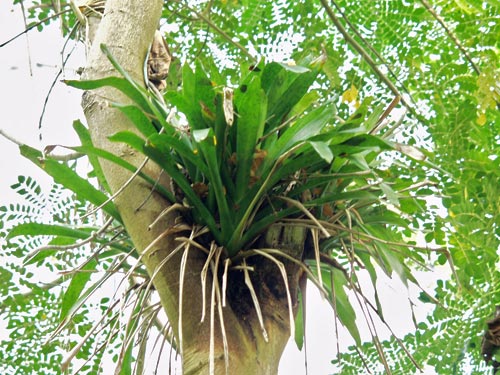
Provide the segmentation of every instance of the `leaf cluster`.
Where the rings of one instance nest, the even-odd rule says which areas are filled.
[[[319,95],[310,89],[323,66],[323,60],[314,60],[306,66],[262,62],[243,71],[240,82],[234,89],[224,86],[214,64],[197,64],[194,72],[187,63],[182,69],[182,89],[167,92],[165,99],[185,116],[186,126],[174,126],[167,121],[172,118],[163,102],[132,80],[103,45],[103,50],[123,78],[112,77],[94,81],[69,81],[70,85],[83,89],[94,89],[109,85],[120,90],[136,103],[130,106],[114,103],[135,125],[138,132],[121,132],[109,137],[112,141],[125,143],[158,164],[174,181],[173,191],[165,191],[163,196],[173,204],[186,207],[186,219],[198,225],[207,227],[216,243],[226,251],[226,258],[241,259],[252,247],[259,235],[274,223],[287,221],[308,228],[325,236],[320,245],[317,237],[314,253],[304,255],[310,259],[310,275],[329,300],[341,321],[361,346],[361,338],[355,323],[355,311],[346,290],[360,295],[364,306],[384,319],[376,291],[375,305],[368,301],[358,283],[357,272],[365,268],[374,286],[377,281],[378,268],[390,276],[395,272],[405,282],[417,283],[411,271],[409,261],[424,265],[423,249],[406,240],[405,236],[411,237],[414,229],[410,223],[419,226],[416,218],[425,216],[422,198],[414,195],[410,174],[398,176],[389,169],[382,169],[381,152],[395,150],[395,144],[371,133],[377,126],[384,111],[382,106],[371,107],[369,98],[346,120],[334,118],[335,108],[330,102],[318,100]],[[131,169],[120,160],[99,150],[87,148],[89,152]]]

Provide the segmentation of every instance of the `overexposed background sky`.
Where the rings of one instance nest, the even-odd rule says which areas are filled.
[[[62,65],[62,61],[75,44],[71,40],[66,47],[65,56],[60,55],[65,42],[56,21],[40,33],[33,30],[0,49],[0,129],[21,142],[40,149],[47,145],[55,144],[72,145],[77,144],[77,138],[72,129],[72,122],[76,119],[84,119],[80,106],[81,92],[57,82],[48,99],[46,110],[39,130],[40,116],[51,85]],[[335,327],[332,311],[313,288],[309,288],[308,295],[309,302],[307,316],[308,374],[325,375],[333,372],[330,362],[336,355],[336,346]],[[8,187],[17,181],[17,175],[33,176],[44,186],[50,185],[50,179],[28,161],[21,157],[15,144],[0,136],[0,206],[10,203],[17,198]],[[409,293],[398,279],[381,278],[378,286],[381,294],[382,304],[386,306],[386,319],[400,338],[413,329],[408,299]],[[12,0],[0,0],[0,44],[25,29],[19,5],[12,5]],[[304,353],[299,353],[292,341],[283,358],[280,374],[305,375],[304,362]],[[75,51],[58,80],[75,77],[75,72],[84,62],[84,49],[81,43]],[[344,330],[340,330],[341,349],[354,343]],[[423,285],[431,289],[432,282],[439,274],[426,276]],[[417,289],[409,291],[414,302],[418,293]],[[388,338],[388,333],[381,329],[381,338]],[[425,309],[418,310],[422,319]],[[369,339],[367,331],[362,338]]]
[[[72,130],[72,120],[82,117],[79,103],[81,93],[59,82],[55,86],[48,100],[47,107],[40,130],[38,125],[45,99],[54,80],[62,64],[61,52],[64,40],[56,22],[39,34],[35,29],[24,35],[0,49],[0,129],[22,142],[37,148],[56,143],[65,144],[75,144],[77,139]],[[0,189],[0,203],[5,203],[14,197],[7,187],[17,180],[17,175],[39,173],[31,163],[20,157],[16,146],[0,136]],[[1,0],[0,5],[0,44],[25,29],[19,4],[13,6],[11,0]],[[66,73],[74,75],[74,69],[78,68],[77,52],[74,59],[70,59]],[[71,49],[71,41],[67,50]],[[38,140],[41,133],[42,141]],[[79,56],[82,62],[81,50]],[[66,76],[62,75],[59,80]]]

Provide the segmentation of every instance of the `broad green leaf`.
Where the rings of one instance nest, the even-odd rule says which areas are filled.
[[[94,155],[86,153],[87,156],[93,168],[93,171],[100,185],[110,194],[111,190],[105,178],[104,173],[99,162],[98,157]],[[75,120],[73,124],[74,129],[78,135],[81,143],[83,147],[94,147],[88,130],[79,120]]]
[[[265,91],[268,98],[268,112],[266,118],[268,119],[269,125],[266,131],[271,131],[282,122],[291,110],[304,96],[316,77],[319,71],[318,69],[311,69],[304,67],[273,62],[266,65],[262,73],[262,87]]]
[[[334,290],[334,300],[336,311],[340,321],[347,329],[356,342],[358,346],[361,346],[361,339],[358,328],[356,324],[356,315],[345,290],[347,283],[345,276],[341,271],[333,267],[331,270],[333,276],[331,280],[332,284],[332,290]]]
[[[72,169],[60,162],[50,159],[42,159],[42,154],[38,151],[26,145],[20,146],[21,154],[26,157],[46,172],[58,183],[59,183],[75,193],[80,199],[88,201],[98,206],[102,204],[108,200],[108,197],[85,179],[81,177]],[[103,208],[105,212],[117,220],[121,221],[120,216],[113,203],[108,201]]]
[[[333,159],[333,154],[329,147],[327,143],[323,142],[314,142],[310,141],[309,143],[314,149],[320,157],[328,163],[331,163]]]
[[[125,143],[137,150],[141,151],[146,143],[146,140],[135,133],[130,131],[122,131],[112,135],[107,138],[113,142],[120,142]]]
[[[333,105],[324,105],[312,111],[292,124],[284,132],[274,144],[269,147],[267,156],[264,163],[262,170],[267,171],[277,160],[281,155],[285,155],[290,149],[298,143],[306,141],[314,136],[318,135],[332,117],[334,113]]]
[[[370,277],[374,292],[375,301],[377,309],[379,315],[382,319],[384,318],[383,311],[379,296],[379,292],[377,287],[377,283],[378,277],[377,271],[373,265],[372,261],[372,257],[367,252],[363,251],[359,251],[355,253],[359,258],[365,268],[368,272]]]
[[[192,99],[196,97],[196,79],[195,74],[191,68],[190,64],[185,63],[182,68],[182,90],[184,98],[192,98]],[[197,103],[193,103],[194,106]]]
[[[114,104],[115,108],[116,107],[128,117],[134,124],[137,128],[144,136],[148,137],[154,134],[158,133],[158,131],[153,124],[151,118],[147,116],[140,108],[134,105],[128,105]]]
[[[177,92],[168,92],[167,99],[185,114],[192,129],[203,129],[213,125],[212,122],[206,114],[207,113],[215,113],[215,92],[212,83],[206,75],[201,65],[199,63],[194,73],[188,63],[183,66],[183,89],[181,95]],[[207,111],[204,115],[204,109]]]
[[[199,106],[201,102],[211,113],[215,113],[215,96],[216,94],[214,89],[215,83],[210,80],[206,73],[204,68],[201,63],[200,60],[196,60],[196,67],[195,72],[196,86],[194,100],[194,104]],[[207,62],[208,64],[213,65],[213,63],[210,63],[208,59]]]
[[[166,95],[166,100],[175,107],[186,116],[189,124],[192,129],[202,129],[206,127],[205,123],[202,118],[199,105],[193,102],[192,98],[185,95],[187,95],[184,91],[183,93],[175,91],[176,92],[168,92]],[[186,86],[183,87],[186,88]]]
[[[314,104],[318,102],[321,97],[318,91],[315,90],[307,92],[292,109],[290,112],[288,117],[291,118],[295,116],[299,116],[304,113],[308,111]]]
[[[394,191],[389,185],[385,183],[381,183],[379,186],[386,196],[386,197],[389,202],[390,203],[397,207],[399,206],[399,201],[398,196]]]
[[[304,96],[316,78],[319,72],[318,68],[310,70],[308,70],[298,75],[289,85],[283,93],[276,101],[274,106],[269,105],[269,110],[267,117],[272,125],[271,128],[273,128],[281,123],[292,109]]]
[[[133,173],[137,173],[137,168],[123,159],[107,151],[90,146],[83,146],[77,147],[70,148],[76,151],[84,153],[90,157],[98,157],[109,161]],[[150,184],[153,190],[153,188],[162,194],[166,198],[171,202],[175,202],[175,199],[170,191],[169,191],[163,186],[157,183],[156,179],[154,179],[141,171],[139,171],[137,175],[142,178]],[[118,134],[116,138],[110,137],[112,141],[121,141],[126,142],[127,138],[126,133],[128,132],[123,132],[124,134],[116,133]]]
[[[104,78],[95,80],[69,80],[63,81],[70,86],[84,90],[92,90],[104,87],[113,87],[119,90],[129,97],[135,103],[141,108],[146,111],[150,111],[150,105],[146,99],[144,93],[138,89],[124,78],[116,77],[108,77]]]
[[[329,293],[329,297],[334,308],[337,316],[341,323],[346,327],[358,346],[361,346],[361,339],[358,328],[356,324],[356,315],[345,289],[348,283],[342,271],[330,266],[322,266],[321,270],[324,286]],[[312,269],[317,272],[315,265],[311,265]]]
[[[218,213],[220,216],[220,223],[223,240],[223,244],[226,243],[233,232],[234,224],[234,215],[231,214],[225,189],[222,183],[219,161],[217,159],[216,141],[213,129],[197,130],[193,131],[193,138],[198,141],[198,145],[204,157],[208,169],[209,189],[209,193],[214,195],[217,203]]]
[[[210,128],[207,128],[203,129],[197,129],[192,131],[193,139],[198,143],[203,141],[206,140],[209,135],[212,135],[213,137],[213,133]]]
[[[199,170],[204,176],[208,175],[208,168],[203,159],[196,154],[197,150],[193,149],[191,145],[179,139],[175,136],[171,136],[166,134],[155,134],[148,139],[149,143],[166,154],[175,152],[182,158],[185,165],[189,162]],[[198,130],[193,130],[193,138],[196,131]],[[194,176],[192,173],[190,176]]]
[[[304,345],[305,335],[305,319],[304,312],[306,307],[305,304],[303,293],[299,290],[297,301],[298,307],[297,312],[295,318],[295,332],[294,339],[298,349],[301,351]]]
[[[68,313],[79,299],[84,288],[98,264],[95,259],[91,259],[87,264],[73,274],[71,281],[66,289],[62,298],[60,311],[59,320],[62,321],[67,318]]]
[[[237,167],[235,183],[236,187],[236,195],[235,200],[239,201],[248,190],[252,168],[252,164],[254,160],[254,154],[257,149],[257,142],[263,133],[267,108],[267,100],[264,92],[261,88],[260,80],[258,76],[254,76],[246,85],[239,88],[235,93],[235,102],[237,109],[238,118],[236,124],[232,126],[236,128],[236,163]]]
[[[212,229],[216,228],[215,222],[212,215],[208,211],[203,203],[193,190],[190,183],[179,169],[174,160],[167,154],[163,152],[163,150],[156,148],[154,144],[147,144],[141,137],[134,133],[130,132],[120,132],[110,137],[110,140],[118,142],[124,142],[145,155],[149,157],[165,170],[169,175],[181,189],[194,207],[202,216],[199,217],[207,220],[207,224]],[[169,196],[174,200],[173,196]]]
[[[59,236],[63,236],[78,239],[85,239],[90,235],[91,229],[86,230],[70,228],[70,227],[62,225],[50,224],[37,223],[33,222],[19,224],[13,227],[7,235],[7,239],[13,238],[19,236],[38,236],[42,235]]]
[[[165,170],[172,179],[179,187],[183,192],[192,207],[199,222],[204,223],[208,226],[215,239],[220,243],[222,243],[221,234],[213,214],[210,212],[202,201],[193,190],[190,183],[179,169],[172,159],[155,148],[149,145],[146,145],[138,149],[143,152]]]

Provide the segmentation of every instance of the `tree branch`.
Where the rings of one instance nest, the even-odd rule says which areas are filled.
[[[427,0],[420,0],[421,2],[427,10],[436,20],[443,28],[453,42],[458,48],[472,67],[476,74],[480,74],[481,73],[479,68],[473,61],[471,57],[465,48],[458,39],[456,35],[451,30],[445,22],[443,18],[439,15],[436,12],[428,2]]]
[[[347,42],[349,44],[358,52],[374,72],[386,85],[393,94],[397,97],[401,97],[401,102],[414,114],[418,117],[418,115],[413,105],[402,95],[397,87],[393,83],[379,68],[377,64],[367,52],[347,31],[340,22],[330,6],[328,5],[327,0],[320,0],[322,5],[326,12],[328,16]]]

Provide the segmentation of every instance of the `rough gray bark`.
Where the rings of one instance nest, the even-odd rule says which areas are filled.
[[[231,271],[228,290],[228,305],[224,310],[224,321],[226,329],[229,353],[229,373],[241,375],[266,374],[273,375],[277,373],[279,360],[289,337],[288,305],[284,288],[275,264],[268,260],[253,257],[249,260],[258,271],[252,275],[260,301],[270,342],[265,341],[249,294],[242,281],[241,271]],[[115,200],[128,232],[139,252],[149,249],[142,259],[150,274],[157,274],[153,281],[174,331],[175,338],[179,341],[179,283],[180,253],[162,266],[163,261],[179,243],[175,238],[181,234],[175,232],[179,217],[174,213],[164,218],[151,231],[147,228],[169,204],[159,195],[150,195],[152,188],[136,178]],[[123,67],[139,82],[143,82],[143,64],[160,16],[163,0],[151,0],[147,2],[135,0],[108,0],[105,13],[96,33],[90,50],[84,79],[95,79],[117,74],[100,50],[100,44],[105,44]],[[206,254],[192,249],[189,254],[186,274],[184,278],[182,339],[181,350],[184,374],[207,374],[209,369],[210,318],[201,323],[202,303],[200,273],[206,259]],[[108,100],[129,104],[129,99],[110,87],[84,93],[83,108],[93,140],[97,147],[110,151],[138,167],[145,158],[124,145],[109,142],[107,137],[117,132],[126,130],[133,131],[135,127],[118,110],[109,107]],[[282,230],[277,227],[260,242],[263,247],[273,244],[295,252],[294,257],[300,257],[305,236],[303,232],[295,232],[300,237],[289,241]],[[117,191],[130,176],[128,172],[103,160],[102,165],[107,180],[112,190]],[[215,374],[225,374],[225,367],[223,345],[219,322],[215,322]],[[298,284],[301,272],[297,266],[288,263],[289,281],[295,304]],[[143,170],[154,178],[160,178],[168,186],[168,176],[162,176],[157,166],[149,162]],[[210,278],[206,286],[213,285]]]

